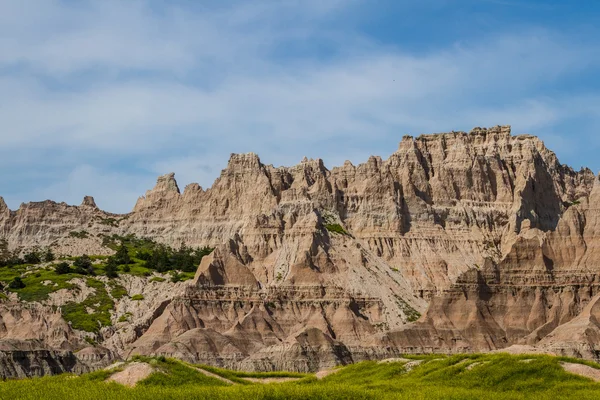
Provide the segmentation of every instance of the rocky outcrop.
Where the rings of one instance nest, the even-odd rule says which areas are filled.
[[[597,207],[600,194],[600,181],[596,180],[591,193],[572,203],[559,219],[554,230],[544,231],[525,224],[502,259],[497,263],[490,260],[482,266],[466,272],[444,293],[434,297],[425,316],[416,324],[391,332],[387,336],[405,352],[441,351],[447,352],[468,351],[486,351],[504,348],[513,344],[528,345],[550,353],[594,359],[600,359],[599,336],[600,326],[596,317],[600,283],[598,269],[600,254],[596,248],[600,238],[597,232],[600,214]]]
[[[576,171],[559,163],[557,157],[532,135],[512,135],[508,126],[403,138],[397,150],[386,161],[374,156],[356,167],[349,162],[328,171],[322,160],[305,159],[292,168],[264,165],[256,154],[232,154],[227,167],[208,190],[190,183],[181,194],[173,173],[159,177],[156,186],[139,199],[130,215],[112,215],[99,210],[90,197],[77,207],[49,202],[23,204],[17,211],[11,211],[0,201],[0,233],[12,248],[51,245],[74,254],[100,252],[102,235],[133,234],[175,246],[181,244],[216,247],[212,254],[204,258],[189,288],[150,301],[131,326],[102,331],[103,345],[125,356],[132,354],[160,354],[233,368],[313,370],[358,360],[394,357],[407,352],[433,352],[489,351],[517,344],[551,349],[560,353],[590,357],[595,354],[596,322],[594,307],[600,242],[596,232],[600,186],[591,170]],[[69,233],[86,230],[86,239]],[[573,337],[588,344],[574,345]]]
[[[80,373],[90,372],[91,368],[87,365],[80,362],[71,351],[49,350],[44,343],[35,341],[5,340],[0,340],[0,378],[5,379],[9,379],[33,377],[39,377],[49,375],[54,375],[67,372]]]
[[[72,350],[83,347],[84,340],[77,336],[68,323],[64,320],[59,312],[51,307],[45,306],[35,303],[13,302],[2,302],[0,305],[0,341],[12,340],[21,341],[37,341],[50,348],[64,350]]]

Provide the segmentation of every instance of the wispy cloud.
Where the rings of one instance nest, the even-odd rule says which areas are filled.
[[[148,1],[68,2],[40,0],[32,14],[26,2],[0,2],[0,168],[11,173],[0,177],[0,187],[12,208],[21,201],[51,198],[77,204],[86,193],[95,196],[99,205],[112,211],[128,211],[159,174],[175,171],[182,187],[195,180],[209,187],[232,152],[256,151],[267,164],[296,164],[304,155],[324,158],[329,166],[347,159],[360,163],[373,153],[385,156],[394,151],[402,135],[511,123],[516,131],[556,137],[556,126],[575,116],[600,121],[598,97],[584,91],[550,93],[547,89],[572,76],[597,71],[600,62],[597,42],[577,44],[568,37],[548,29],[531,27],[509,32],[500,31],[427,52],[409,52],[378,42],[375,38],[339,21],[340,16],[351,14],[357,1],[275,1],[203,3],[167,7]]]

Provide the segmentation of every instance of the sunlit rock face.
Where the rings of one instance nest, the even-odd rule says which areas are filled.
[[[591,170],[575,171],[561,164],[536,136],[512,135],[508,126],[491,128],[402,138],[397,151],[386,160],[374,156],[356,167],[349,162],[328,171],[321,160],[303,160],[293,168],[264,165],[256,154],[232,154],[228,165],[208,190],[191,183],[181,193],[173,173],[159,177],[155,187],[138,200],[131,213],[123,215],[105,213],[87,196],[79,207],[47,202],[23,204],[17,211],[10,211],[0,199],[0,234],[12,247],[52,246],[64,254],[111,254],[102,244],[101,235],[133,234],[170,245],[209,246],[216,249],[202,261],[193,281],[180,289],[147,295],[157,299],[127,328],[106,330],[100,343],[124,357],[133,354],[160,354],[228,367],[259,370],[282,369],[309,371],[347,362],[393,356],[405,352],[430,352],[489,351],[521,343],[561,353],[595,358],[596,307],[598,258],[597,209],[600,186]],[[70,232],[87,231],[87,238],[73,237]]]

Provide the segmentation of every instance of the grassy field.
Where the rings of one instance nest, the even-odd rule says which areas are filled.
[[[320,380],[311,375],[282,373],[270,374],[248,374],[214,368],[207,369],[234,382],[232,385],[200,373],[195,366],[168,359],[141,359],[155,367],[155,373],[141,382],[134,388],[127,388],[118,384],[104,382],[112,372],[102,371],[77,377],[70,375],[4,382],[0,383],[0,399],[7,399],[140,399],[364,399],[539,399],[600,399],[600,385],[586,378],[566,373],[560,365],[560,361],[581,362],[574,360],[545,356],[515,356],[497,354],[493,355],[467,355],[447,357],[431,356],[413,358],[423,362],[408,372],[404,362],[384,364],[365,362],[342,368],[338,372]],[[279,376],[295,377],[299,379],[293,382],[264,384],[245,381],[248,376],[260,378]],[[596,369],[600,366],[588,363]]]

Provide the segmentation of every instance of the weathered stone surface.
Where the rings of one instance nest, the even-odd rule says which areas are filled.
[[[0,199],[0,237],[6,238],[11,248],[51,245],[65,254],[110,254],[110,250],[102,248],[100,234],[133,234],[175,246],[181,244],[216,247],[202,262],[191,285],[166,292],[147,291],[139,313],[127,299],[117,302],[118,313],[131,312],[133,321],[102,330],[102,344],[120,354],[161,354],[232,368],[318,370],[358,360],[392,358],[402,353],[427,352],[492,351],[514,345],[526,345],[563,354],[597,358],[599,330],[596,313],[600,251],[600,183],[590,170],[575,171],[561,164],[539,139],[528,135],[513,136],[507,126],[404,138],[387,161],[375,156],[357,167],[348,162],[329,171],[320,160],[305,159],[293,168],[264,165],[256,154],[232,154],[228,165],[208,190],[190,183],[181,194],[173,173],[159,177],[156,186],[139,199],[131,213],[121,216],[102,212],[89,197],[78,207],[51,202],[29,203],[11,212]],[[88,231],[88,239],[75,238],[69,232]],[[131,281],[140,291],[145,290],[142,283]]]

